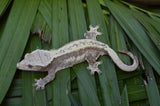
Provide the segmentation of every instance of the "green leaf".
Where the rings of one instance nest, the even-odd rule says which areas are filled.
[[[159,105],[160,98],[158,89],[159,85],[159,75],[153,72],[152,65],[154,64],[154,69],[158,69],[160,53],[159,54],[160,15],[158,15],[159,7],[157,7],[157,14],[153,13],[155,8],[143,6],[146,9],[143,9],[120,0],[116,1],[106,0],[99,0],[101,6],[99,5],[98,0],[88,0],[84,1],[80,0],[67,0],[63,1],[47,0],[41,0],[41,2],[34,0],[35,1],[0,0],[0,76],[0,101],[4,100],[0,104],[4,106],[18,106],[25,105],[29,106],[36,105],[68,105],[66,106],[75,105],[87,105],[85,106],[94,105],[92,106],[105,105],[129,105],[133,106],[142,105]],[[138,70],[131,73],[124,72],[114,65],[109,56],[101,56],[98,61],[102,59],[103,60],[103,64],[99,66],[101,71],[103,72],[101,76],[97,74],[94,76],[90,75],[90,71],[85,68],[88,66],[87,62],[82,63],[58,72],[55,80],[48,84],[44,90],[35,91],[35,87],[32,87],[35,78],[39,79],[45,76],[48,73],[36,72],[28,72],[19,70],[16,74],[9,90],[8,89],[16,69],[16,64],[24,54],[32,51],[38,48],[41,49],[49,49],[58,48],[70,42],[71,41],[84,38],[84,34],[91,23],[93,26],[100,25],[100,29],[98,31],[103,33],[103,35],[97,37],[98,40],[107,44],[114,49],[123,61],[127,64],[132,64],[131,58],[116,51],[121,49],[130,51],[139,58],[140,64]],[[42,39],[51,39],[51,43],[47,43]],[[38,36],[36,32],[42,30],[42,34]],[[143,56],[147,57],[147,60],[143,60]],[[147,77],[141,77],[145,73]],[[142,71],[144,66],[146,71]]]
[[[81,104],[86,106],[89,105],[100,105],[97,94],[96,93],[96,89],[94,77],[90,75],[90,71],[86,69],[87,65],[86,63],[81,63],[83,64],[79,64],[73,67],[73,71],[75,72],[77,76],[78,90],[81,103]],[[70,27],[71,37],[70,35],[71,40],[76,40],[81,38],[84,39],[84,35],[83,34],[87,31],[86,22],[82,5],[82,2],[79,0],[74,1],[70,0],[68,2],[69,11]]]
[[[146,75],[145,73],[146,77],[146,80],[144,80],[145,84],[148,97],[150,105],[153,106],[159,106],[160,104],[160,97],[158,88],[156,84],[156,82],[152,68],[144,58],[144,64],[146,71]]]
[[[39,0],[35,1],[31,0],[26,0],[28,1],[23,0],[19,1],[20,0],[15,0],[11,9],[3,34],[1,37],[0,42],[0,48],[1,52],[0,59],[0,96],[0,104],[3,99],[8,89],[16,70],[16,65],[18,61],[19,61],[21,57],[25,46],[29,35],[31,26],[36,13],[37,7],[38,9]]]
[[[11,1],[12,0],[1,0],[0,3],[0,18],[2,16],[4,12],[7,8],[9,5]]]
[[[140,101],[131,102],[130,105],[131,106],[149,106],[149,104],[148,100],[142,100]]]
[[[67,10],[67,6],[66,1],[62,0],[53,0],[52,3],[52,19],[51,23],[52,31],[52,47],[56,49],[69,42],[68,29],[68,21]],[[56,78],[53,82],[52,85],[53,83],[53,105],[62,105],[69,106],[71,105],[69,99],[67,95],[67,93],[70,89],[71,88],[66,86],[68,85],[68,82],[70,87],[70,70],[69,69],[65,69],[56,73]]]
[[[106,5],[109,9],[117,21],[121,26],[127,34],[128,36],[133,42],[139,50],[146,58],[148,61],[154,68],[157,72],[158,73],[160,74],[160,59],[160,54],[158,50],[153,43],[146,34],[142,27],[135,18],[131,15],[131,11],[123,5],[122,5],[119,3],[114,3],[110,1],[105,0],[105,3]]]
[[[109,33],[110,36],[111,46],[115,51],[122,50],[127,50],[127,47],[125,39],[125,34],[122,29],[113,17],[113,16],[108,17],[110,18],[109,31],[110,35]],[[119,101],[119,105],[124,106],[129,106],[129,102],[128,97],[127,88],[125,84],[124,87],[122,91],[121,98]],[[128,78],[133,76],[134,75],[136,74],[132,74],[135,72],[124,72],[123,70],[117,69],[118,70],[117,72],[118,76],[125,76],[126,79],[126,77]],[[126,64],[130,64],[131,63],[128,56],[119,53],[119,55],[120,59],[124,61]],[[121,80],[124,82],[125,82],[125,80]]]
[[[32,86],[33,84],[34,83],[35,83],[34,79],[38,79],[44,77],[43,73],[44,74],[45,73],[39,72],[33,72],[23,71],[22,74],[22,82],[23,80],[22,89],[23,87],[22,91],[23,95],[22,93],[23,106],[39,105],[41,105],[45,106],[47,103],[46,99],[46,95],[45,90],[36,91],[35,89],[36,88]],[[27,45],[27,51],[25,52],[30,52],[36,49],[40,49],[41,47],[41,41],[39,37],[35,35],[36,36],[32,36],[29,40],[28,44]]]
[[[102,71],[102,75],[99,75],[100,85],[102,93],[102,94],[104,105],[117,105],[119,103],[120,95],[118,84],[116,73],[114,65],[109,57],[104,57],[100,59],[104,60],[103,61],[103,62],[104,63],[99,66],[101,71]],[[100,25],[100,27],[99,31],[103,33],[103,35],[101,36],[96,37],[101,41],[110,45],[107,29],[105,22],[103,12],[102,14],[101,8],[98,2],[98,0],[87,0],[87,7],[88,11],[89,23],[90,24],[94,26],[96,25]]]
[[[160,22],[154,20],[150,17],[148,17],[144,14],[136,10],[133,10],[132,15],[133,13],[133,17],[134,15],[136,19],[143,25],[146,30],[146,32],[147,32],[149,36],[152,40],[159,50],[160,50],[160,35],[159,37],[160,31],[159,33],[156,31],[159,31],[160,23]]]
[[[129,106],[128,94],[126,85],[125,85],[121,95],[121,106]]]
[[[22,98],[18,97],[14,98],[8,98],[3,105],[4,106],[22,106]]]
[[[146,89],[145,88],[142,77],[141,76],[140,74],[139,76],[138,76],[128,79],[127,80],[126,85],[127,83],[127,88],[129,100],[129,102],[132,102],[142,100],[147,99]]]
[[[128,41],[128,40],[124,31],[123,30],[112,15],[110,15],[110,21],[108,27],[109,25],[109,36],[111,44],[112,49],[116,51],[121,50],[128,50],[127,47],[126,41],[127,43]],[[124,72],[124,71],[117,68],[117,74],[118,80],[120,80],[130,78],[141,74],[145,72],[139,71],[135,71],[131,72],[127,73],[129,72]],[[124,54],[120,53],[118,53],[119,56],[122,61],[127,64],[131,64],[131,62],[128,56]]]
[[[39,7],[39,10],[42,15],[46,21],[46,22],[50,29],[51,29],[51,11],[52,9],[50,4],[49,6],[49,4],[46,0],[42,0]]]
[[[21,97],[22,93],[22,80],[20,79],[14,79],[12,82],[11,87],[8,91],[8,92],[6,96],[8,98],[17,97]]]

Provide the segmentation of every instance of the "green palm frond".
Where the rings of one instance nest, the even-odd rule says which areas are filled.
[[[160,65],[160,15],[159,6],[157,10],[151,8],[145,9],[121,0],[88,0],[84,1],[80,0],[15,0],[1,0],[0,3],[0,104],[5,106],[20,105],[28,106],[39,105],[57,105],[68,106],[72,105],[101,106],[114,106],[119,105],[126,106],[147,105],[156,106],[160,105],[159,85]],[[100,25],[99,31],[103,33],[103,35],[97,37],[98,40],[107,44],[117,52],[119,50],[128,50],[130,51],[139,58],[140,64],[138,70],[130,73],[124,72],[115,66],[114,64],[108,56],[103,56],[98,59],[103,60],[103,64],[99,66],[99,67],[103,74],[99,75],[91,76],[89,71],[85,68],[89,65],[85,62],[59,72],[56,75],[56,79],[47,85],[45,90],[36,91],[32,84],[34,83],[34,79],[43,77],[47,75],[47,73],[37,72],[27,72],[16,69],[16,64],[25,56],[23,55],[36,49],[56,49],[73,40],[82,39],[90,24],[94,26],[96,25]],[[132,64],[132,62],[128,56],[118,53],[121,59],[127,64]]]

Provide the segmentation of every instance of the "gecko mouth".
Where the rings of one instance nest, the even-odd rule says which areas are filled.
[[[20,69],[21,69],[21,67],[20,63],[17,63],[17,68]]]

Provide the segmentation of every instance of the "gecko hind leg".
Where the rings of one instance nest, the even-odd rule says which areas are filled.
[[[35,79],[35,81],[36,83],[32,85],[35,86],[36,86],[36,90],[43,89],[45,89],[45,85],[51,81],[55,79],[55,73],[53,72],[51,73],[50,73],[45,77],[42,79],[41,77],[39,80]]]
[[[99,75],[100,74],[102,73],[98,67],[98,66],[104,62],[100,61],[96,62],[96,60],[99,56],[100,55],[96,55],[92,53],[88,53],[90,54],[87,54],[85,58],[89,64],[90,65],[86,68],[89,70],[91,70],[91,75],[95,75],[94,74],[96,71]]]
[[[95,72],[99,73],[97,74],[102,74],[102,73],[98,67],[98,65],[102,64],[104,62],[100,61],[98,62],[96,62],[92,64],[88,64],[90,65],[86,68],[89,70],[91,70],[91,75],[94,75]]]

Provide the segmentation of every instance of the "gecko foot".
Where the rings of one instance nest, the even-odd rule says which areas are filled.
[[[94,69],[96,70],[91,70],[91,75],[94,75],[95,72],[99,73],[97,74],[102,74],[102,72],[98,69]]]
[[[36,90],[43,89],[45,88],[45,84],[46,84],[44,80],[40,78],[39,80],[35,79],[36,83],[32,85],[35,86],[36,86]]]
[[[98,35],[102,35],[102,33],[97,31],[97,30],[99,27],[99,25],[98,25],[95,27],[94,28],[91,24],[89,27],[91,29],[84,34],[84,35],[86,39],[91,39],[96,40],[96,36]]]
[[[98,62],[93,63],[95,64],[88,64],[90,65],[86,68],[89,70],[91,70],[91,75],[94,75],[95,72],[99,73],[97,74],[102,74],[102,72],[98,69],[98,65],[102,64],[104,62],[100,61]]]

